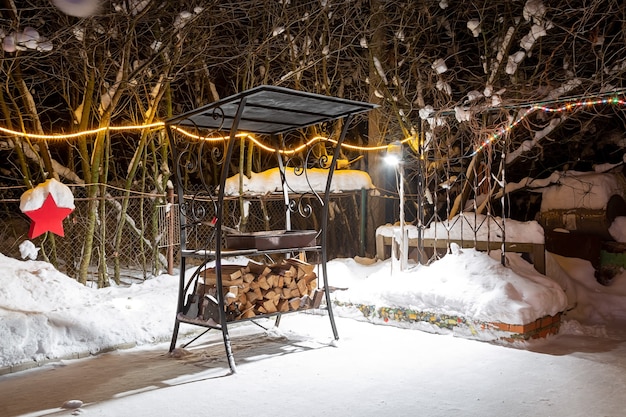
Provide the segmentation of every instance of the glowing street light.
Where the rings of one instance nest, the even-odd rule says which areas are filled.
[[[408,262],[408,237],[405,225],[404,202],[405,204],[404,190],[403,159],[403,154],[402,143],[399,141],[395,141],[387,146],[387,151],[384,160],[387,164],[393,166],[396,170],[398,174],[398,183],[400,204],[400,232],[401,236],[400,243],[400,271],[406,269]],[[395,260],[394,251],[395,245],[392,245],[392,256]]]
[[[401,164],[402,158],[402,145],[400,141],[394,141],[387,146],[386,154],[384,158],[385,163],[391,166],[396,167]]]

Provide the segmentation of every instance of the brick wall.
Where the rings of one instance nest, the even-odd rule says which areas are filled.
[[[559,330],[561,322],[561,312],[553,316],[545,316],[534,321],[523,325],[517,324],[510,324],[495,322],[487,323],[501,331],[511,333],[511,336],[502,338],[503,340],[511,342],[518,340],[526,340],[540,338],[544,338],[552,334],[557,334]]]

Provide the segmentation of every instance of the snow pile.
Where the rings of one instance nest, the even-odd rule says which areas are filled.
[[[473,37],[478,37],[481,32],[480,21],[477,19],[473,19],[467,22],[467,27],[472,33]]]
[[[543,197],[542,198],[541,211],[543,212],[554,209],[570,209],[579,208],[597,210],[605,209],[610,198],[614,195],[624,197],[624,193],[626,189],[626,182],[622,174],[587,172],[568,171],[554,174],[550,178],[555,185],[546,188],[542,190]]]
[[[32,360],[60,357],[80,353],[100,351],[104,347],[109,347],[131,343],[150,343],[167,338],[173,323],[176,304],[176,277],[164,276],[127,287],[109,288],[97,290],[83,285],[61,273],[47,262],[15,260],[0,254],[0,262],[3,272],[0,276],[0,333],[2,337],[0,344],[0,367]]]
[[[121,345],[144,344],[168,340],[172,333],[177,300],[178,277],[164,275],[134,285],[96,289],[82,285],[58,271],[46,262],[17,260],[0,255],[0,324],[0,367],[101,350]],[[348,289],[332,292],[337,301],[388,307],[395,306],[462,316],[479,320],[524,323],[561,311],[566,307],[566,297],[556,284],[539,274],[528,264],[511,254],[512,264],[524,272],[515,272],[483,253],[469,249],[457,250],[429,266],[415,265],[404,271],[391,273],[391,260],[359,265],[354,259],[337,259],[328,263],[329,285]],[[198,328],[182,325],[181,334],[192,332]]]
[[[38,184],[35,188],[30,189],[23,193],[20,199],[20,211],[25,212],[36,210],[42,207],[48,195],[51,195],[55,202],[57,207],[75,209],[74,201],[74,197],[69,187],[54,179],[47,179],[44,183]]]
[[[240,191],[240,175],[237,174],[227,179],[224,191],[225,195],[256,194],[264,194],[282,191],[280,168],[274,168],[260,173],[252,173],[250,178],[243,176],[242,183],[243,187]],[[313,189],[318,192],[324,192],[329,171],[325,169],[310,168],[305,171],[299,171],[292,168],[285,168],[285,176],[288,187],[293,192],[299,193],[309,192]],[[363,171],[346,169],[334,171],[331,187],[331,192],[336,192],[375,188],[369,175]]]
[[[19,32],[15,32],[7,38],[14,39],[15,44],[15,49],[18,50],[24,51],[28,49],[37,49],[40,38],[41,39],[39,34],[37,30],[31,27],[25,27],[23,31]]]
[[[609,233],[614,240],[618,242],[626,243],[626,217],[620,216],[615,218],[611,225],[609,229]]]
[[[42,52],[50,52],[53,48],[53,44],[44,37],[39,34],[37,30],[31,27],[26,27],[21,31],[14,31],[8,34],[7,34],[0,28],[0,37],[2,45],[2,49],[6,52],[12,53],[19,51],[36,50]]]
[[[570,258],[548,253],[546,257],[546,272],[548,276],[562,287],[568,299],[567,319],[581,323],[588,326],[619,327],[619,331],[624,329],[623,323],[626,318],[626,271],[622,271],[613,278],[609,286],[600,285],[594,276],[595,270],[589,261],[574,258]]]
[[[103,0],[51,0],[52,2],[59,10],[68,15],[82,18],[86,18],[92,16],[97,13],[103,4]]]
[[[444,59],[441,59],[441,58],[436,60],[432,63],[431,68],[434,69],[437,74],[441,74],[446,72],[448,69]]]
[[[536,41],[542,37],[547,36],[547,31],[554,27],[553,23],[549,20],[545,18],[546,8],[541,0],[528,0],[525,5],[523,11],[523,16],[526,21],[533,23],[529,31],[520,41],[520,47],[523,49],[509,56],[505,72],[510,75],[516,74],[518,64],[528,55],[529,56]]]
[[[480,321],[525,324],[547,315],[554,315],[566,309],[567,305],[566,295],[557,284],[530,268],[524,268],[524,275],[518,274],[487,255],[471,249],[460,250],[454,243],[452,252],[429,266],[419,265],[401,272],[395,272],[391,275],[388,263],[360,267],[354,264],[333,265],[330,274],[335,285],[349,288],[349,291],[337,291],[333,294],[336,300],[345,303],[371,305],[378,307],[401,307],[427,312],[463,317]],[[520,255],[509,254],[510,259]],[[523,265],[524,261],[518,260],[518,264]]]
[[[39,252],[40,248],[36,247],[30,240],[24,240],[19,246],[20,256],[24,259],[36,260]]]

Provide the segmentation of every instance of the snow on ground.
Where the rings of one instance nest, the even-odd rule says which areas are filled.
[[[580,417],[597,416],[614,417],[623,416],[626,381],[623,359],[626,349],[625,343],[598,342],[595,338],[556,336],[548,343],[536,344],[530,349],[515,349],[454,337],[339,318],[337,323],[341,337],[338,343],[333,343],[327,317],[302,313],[283,317],[279,331],[266,332],[253,325],[238,326],[231,332],[238,373],[229,376],[220,333],[205,337],[190,348],[187,356],[177,359],[167,357],[167,343],[144,349],[106,353],[94,359],[61,362],[57,365],[0,378],[0,401],[11,398],[3,416],[151,416],[180,417],[194,415],[251,417],[264,416],[341,416],[354,417],[383,416],[474,417],[497,416]],[[61,410],[60,405],[69,400],[79,400],[85,403],[79,410]]]
[[[22,261],[0,255],[0,366],[26,365],[52,358],[69,358],[119,347],[139,347],[98,356],[91,360],[56,360],[41,369],[0,375],[0,415],[44,416],[85,412],[95,416],[183,416],[205,412],[243,416],[259,415],[259,409],[272,415],[382,415],[475,416],[496,415],[581,416],[592,415],[619,416],[625,406],[621,393],[626,386],[625,368],[626,338],[618,324],[626,317],[626,273],[619,274],[608,288],[596,283],[589,262],[548,255],[548,278],[539,274],[517,254],[508,254],[508,268],[485,253],[459,248],[427,267],[410,264],[408,270],[391,272],[391,260],[364,264],[354,259],[335,259],[328,264],[330,285],[342,288],[333,292],[334,299],[380,306],[406,306],[480,318],[525,320],[568,309],[560,333],[542,341],[523,342],[514,348],[365,322],[363,315],[346,307],[335,308],[340,339],[334,342],[328,318],[321,314],[302,313],[286,315],[279,327],[265,331],[249,323],[232,326],[231,335],[238,374],[229,375],[220,333],[210,333],[183,351],[178,360],[167,355],[176,309],[177,276],[164,275],[128,286],[96,289],[81,285],[42,261]],[[179,344],[197,334],[200,328],[182,324]],[[79,411],[59,409],[67,400],[78,400]]]
[[[411,264],[408,270],[391,272],[391,261],[380,261],[367,265],[361,264],[352,259],[339,259],[331,261],[328,266],[330,286],[348,289],[333,292],[333,299],[347,303],[373,305],[380,307],[403,307],[488,321],[522,324],[569,309],[566,317],[574,317],[577,321],[595,325],[604,322],[626,319],[626,273],[618,274],[610,287],[603,287],[593,279],[593,270],[588,262],[548,255],[548,278],[539,274],[516,254],[508,254],[509,268],[487,255],[474,249],[457,250],[428,266]],[[171,335],[176,307],[177,277],[165,275],[127,286],[96,289],[81,285],[45,262],[17,260],[0,255],[0,332],[0,366],[4,367],[52,358],[62,358],[75,353],[94,352],[121,345],[135,344],[142,345],[167,340]],[[193,326],[183,326],[183,332],[189,333],[198,330]]]
[[[546,276],[540,274],[517,254],[506,254],[506,266],[501,265],[499,251],[488,254],[453,246],[451,253],[427,266],[411,264],[401,272],[394,261],[363,262],[359,259],[337,259],[328,263],[329,285],[339,288],[333,292],[340,340],[333,340],[327,315],[304,312],[285,316],[278,329],[264,319],[267,331],[248,322],[230,326],[238,372],[230,376],[220,332],[209,332],[173,357],[168,353],[176,309],[178,277],[165,275],[129,285],[100,289],[82,286],[47,263],[35,260],[39,250],[26,241],[20,247],[24,261],[0,256],[0,416],[76,415],[87,412],[94,416],[185,416],[199,414],[250,416],[266,415],[333,416],[418,415],[433,417],[464,416],[621,416],[625,407],[626,369],[626,271],[616,275],[608,287],[597,283],[590,262],[546,254]],[[559,334],[543,340],[519,341],[512,348],[415,330],[423,327],[403,324],[405,328],[370,323],[354,305],[406,308],[474,319],[522,324],[565,310]],[[491,239],[501,238],[501,219],[465,215],[427,229],[424,238],[480,239],[485,230]],[[524,242],[543,242],[542,230],[535,222],[523,223],[506,220],[506,240]],[[182,323],[179,344],[198,335],[202,329]],[[397,237],[396,227],[382,228],[377,232]],[[88,359],[68,360],[110,350],[114,352]],[[64,402],[79,409],[60,409]],[[367,178],[358,186],[368,188]],[[46,363],[37,370],[23,370]],[[476,232],[476,224],[487,225]]]

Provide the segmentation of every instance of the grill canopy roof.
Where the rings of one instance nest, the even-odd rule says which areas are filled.
[[[377,105],[365,102],[361,102],[299,91],[282,87],[262,85],[166,120],[166,124],[229,132],[232,130],[240,104],[245,101],[237,127],[237,131],[243,131],[256,134],[271,135],[280,134],[374,109]]]

